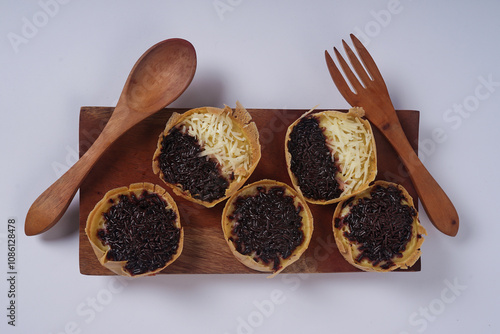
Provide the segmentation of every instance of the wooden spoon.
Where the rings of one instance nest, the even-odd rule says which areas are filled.
[[[180,96],[192,81],[197,65],[195,49],[188,41],[181,39],[169,39],[158,43],[145,52],[132,68],[115,109],[111,117],[100,135],[86,153],[61,177],[38,197],[28,211],[25,222],[25,235],[36,235],[46,231],[56,224],[65,212],[84,179],[106,149],[124,133],[142,120],[167,106]]]

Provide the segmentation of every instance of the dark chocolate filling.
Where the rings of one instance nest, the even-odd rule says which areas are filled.
[[[193,198],[208,202],[212,202],[224,196],[227,188],[229,187],[229,181],[223,176],[219,165],[215,160],[205,156],[199,156],[202,149],[196,138],[174,127],[170,131],[167,136],[163,137],[161,152],[159,156],[159,165],[166,182],[180,186],[182,190],[189,192]]]
[[[289,257],[293,252],[304,240],[304,234],[302,230],[302,218],[300,213],[303,209],[301,205],[295,206],[293,196],[285,195],[285,187],[275,186],[266,191],[266,187],[257,187],[258,192],[256,195],[240,196],[234,202],[234,212],[228,218],[233,221],[232,237],[229,238],[234,244],[237,251],[244,255],[254,254],[254,261],[261,261],[266,264],[273,262],[273,271],[281,269],[281,260]]]
[[[299,121],[290,133],[290,139],[287,144],[288,150],[291,155],[290,169],[297,179],[297,182],[304,196],[314,200],[329,200],[340,197],[342,191],[335,177],[338,171],[337,167],[330,151],[326,144],[326,138],[320,126],[317,118],[311,115],[303,118]]]
[[[375,266],[380,265],[381,268],[388,269],[394,265],[393,259],[401,256],[412,236],[412,225],[417,212],[413,207],[401,203],[405,197],[399,189],[393,186],[385,187],[377,185],[370,192],[371,198],[364,197],[355,202],[349,202],[350,210],[349,214],[342,219],[336,218],[334,227],[339,228],[344,225],[348,225],[350,232],[344,232],[344,236],[352,242],[358,243],[361,253],[355,260],[359,262],[365,258],[369,260]]]
[[[104,245],[109,245],[110,249],[107,255],[107,259],[113,261],[127,261],[125,268],[132,276],[156,270],[164,266],[178,250],[180,238],[180,230],[175,224],[177,216],[173,210],[166,208],[166,201],[156,194],[144,190],[139,198],[133,194],[129,196],[120,195],[117,203],[111,206],[109,210],[103,214],[105,224],[103,229],[98,230],[97,234]]]

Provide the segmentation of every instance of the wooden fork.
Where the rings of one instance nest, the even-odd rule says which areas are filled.
[[[342,40],[344,48],[357,77],[336,48],[334,50],[339,63],[352,88],[348,84],[327,51],[325,51],[326,62],[332,78],[339,91],[350,105],[363,107],[368,120],[379,129],[395,149],[408,172],[422,204],[429,218],[436,228],[447,235],[453,236],[457,234],[459,226],[459,217],[451,201],[443,190],[421,162],[408,141],[402,129],[389,95],[386,85],[373,59],[359,40],[352,33],[350,36],[359,56],[360,62],[355,54],[345,41]]]

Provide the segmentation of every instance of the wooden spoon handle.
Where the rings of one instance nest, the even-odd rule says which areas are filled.
[[[459,226],[459,218],[456,210],[450,199],[422,163],[408,141],[407,138],[398,122],[391,122],[390,126],[385,129],[380,129],[395,149],[407,170],[421,202],[430,220],[437,229],[447,235],[454,236],[457,234]]]
[[[58,222],[67,209],[85,176],[90,170],[91,164],[86,162],[86,160],[80,159],[62,176],[38,197],[31,206],[27,214],[25,222],[25,232],[27,236],[36,235],[42,233],[49,229]]]
[[[48,188],[34,201],[27,214],[25,222],[25,234],[29,236],[39,234],[45,232],[57,223],[67,209],[81,184],[99,158],[114,140],[118,138],[120,134],[115,125],[117,123],[110,119],[100,135],[89,149],[73,166],[54,183]]]

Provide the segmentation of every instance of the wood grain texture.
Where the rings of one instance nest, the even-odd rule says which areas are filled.
[[[161,111],[139,123],[112,145],[90,173],[80,188],[80,239],[79,256],[81,273],[88,275],[113,275],[113,273],[100,265],[84,232],[87,217],[94,206],[108,190],[138,182],[149,182],[163,186],[163,182],[152,172],[151,162],[158,138],[172,112],[183,112],[188,109],[174,109],[170,108]],[[171,265],[160,273],[164,274],[257,273],[241,264],[231,253],[223,237],[221,225],[221,216],[225,201],[209,209],[183,199],[175,195],[169,190],[179,207],[182,225],[185,229],[184,249],[180,257]],[[261,161],[247,183],[251,183],[264,178],[274,179],[292,185],[286,169],[284,149],[284,140],[287,127],[307,110],[299,109],[248,109],[259,129],[262,152]],[[332,219],[335,205],[322,206],[310,204],[314,219],[314,232],[309,247],[301,258],[285,270],[284,273],[314,273],[355,272],[360,271],[348,263],[337,250],[332,231]],[[407,174],[395,151],[375,127],[374,130],[378,159],[378,178],[402,184],[416,201],[417,195]],[[114,109],[110,107],[82,107],[80,114],[80,156],[84,154],[102,130]],[[415,150],[417,150],[419,117],[419,111],[403,110],[397,113],[406,135]],[[420,271],[421,265],[420,259],[414,266],[404,271]]]

